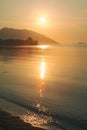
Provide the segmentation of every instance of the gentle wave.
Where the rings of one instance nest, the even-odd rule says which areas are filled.
[[[66,116],[59,114],[50,113],[47,109],[47,111],[45,111],[42,109],[38,109],[38,107],[30,105],[24,104],[21,102],[16,101],[12,99],[6,98],[8,97],[0,96],[0,98],[5,100],[6,101],[10,102],[25,108],[27,109],[26,116],[26,117],[28,116],[35,115],[35,114],[39,116],[40,120],[41,120],[42,117],[44,121],[45,119],[46,121],[47,122],[43,124],[43,125],[53,128],[54,126],[56,130],[57,130],[58,127],[60,130],[69,130],[71,129],[67,127],[69,126],[67,125],[72,125],[70,126],[69,127],[75,126],[74,127],[79,129],[80,130],[87,130],[87,120],[84,120],[79,118],[75,118],[67,116]]]

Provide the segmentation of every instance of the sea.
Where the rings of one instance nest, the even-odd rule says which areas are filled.
[[[31,123],[33,126],[42,127],[48,130],[87,130],[87,47],[73,47],[69,46],[43,47],[44,46],[36,47],[23,46],[21,47],[5,47],[7,48],[0,47],[0,108],[16,116],[19,116],[24,122]]]

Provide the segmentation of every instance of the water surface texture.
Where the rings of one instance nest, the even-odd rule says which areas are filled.
[[[0,49],[0,107],[7,111],[8,111],[16,115],[18,115],[26,122],[32,123],[32,125],[40,126],[41,127],[45,127],[46,129],[55,130],[87,130],[87,75],[87,48],[77,47],[60,47],[44,49],[37,49],[18,47],[16,48],[10,48]]]

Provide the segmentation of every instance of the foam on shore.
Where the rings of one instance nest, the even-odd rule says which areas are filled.
[[[11,130],[45,130],[43,128],[33,127],[31,124],[23,122],[19,117],[15,117],[10,114],[9,113],[2,110],[0,110],[0,130],[8,130],[6,129]]]

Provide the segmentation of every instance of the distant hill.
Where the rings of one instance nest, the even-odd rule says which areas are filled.
[[[77,47],[87,47],[87,43],[83,42],[79,42],[77,43],[73,43],[72,46]]]
[[[53,40],[46,36],[36,32],[28,30],[22,29],[17,29],[9,28],[5,27],[5,28],[0,29],[0,39],[27,39],[29,37],[33,38],[33,39],[38,41],[39,44],[59,44],[59,43]]]

